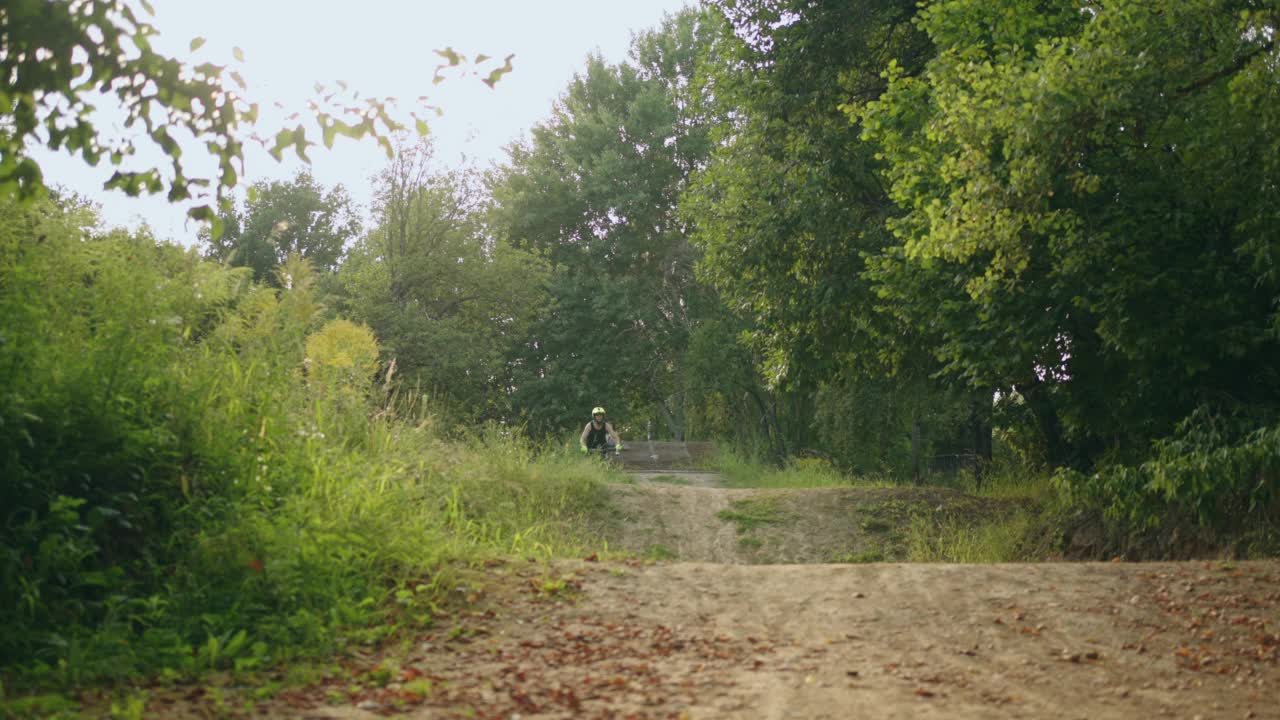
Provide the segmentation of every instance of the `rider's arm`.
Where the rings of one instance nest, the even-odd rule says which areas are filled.
[[[622,443],[620,437],[613,428],[610,423],[606,423],[606,428],[608,436],[612,437],[615,444],[621,445]]]
[[[581,434],[580,439],[580,444],[582,447],[586,446],[587,441],[591,427],[591,423],[589,421],[584,428]]]

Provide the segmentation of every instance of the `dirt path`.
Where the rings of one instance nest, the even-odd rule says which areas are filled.
[[[657,471],[629,472],[628,476],[638,483],[647,485],[660,484],[714,488],[723,486],[720,474],[715,472],[691,470],[655,470]]]
[[[719,516],[729,509],[732,498],[752,494],[749,490],[728,490],[710,487],[689,487],[647,484],[615,487],[612,492],[616,523],[607,534],[611,549],[623,550],[645,557],[662,560],[687,559],[716,563],[741,563],[739,537],[734,525]]]
[[[906,516],[934,511],[978,518],[997,507],[939,489],[734,490],[716,487],[719,478],[698,469],[692,454],[650,445],[643,462],[628,462],[633,483],[614,487],[610,541],[639,555],[682,562],[504,562],[477,572],[460,591],[469,607],[441,620],[435,629],[374,655],[352,654],[337,673],[311,688],[283,693],[253,714],[315,718],[776,718],[1280,718],[1280,561],[1237,563],[943,565],[939,564],[770,564],[789,559],[815,563],[837,552],[882,552]]]
[[[501,588],[523,587],[523,593],[494,595],[438,633],[426,635],[398,663],[384,660],[401,681],[357,696],[355,706],[306,709],[300,715],[317,718],[353,718],[404,712],[405,717],[637,718],[1280,718],[1280,634],[1280,562],[1229,565],[1210,563],[1146,564],[740,566],[683,563],[640,566],[565,563],[549,570],[518,564],[495,570]],[[550,579],[579,589],[569,596],[544,592]],[[431,692],[422,697],[405,692],[406,681],[425,681]]]

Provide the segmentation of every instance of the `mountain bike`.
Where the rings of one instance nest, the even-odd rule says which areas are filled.
[[[588,454],[594,457],[598,457],[601,461],[607,464],[621,464],[621,445],[612,445],[606,444],[588,449]]]

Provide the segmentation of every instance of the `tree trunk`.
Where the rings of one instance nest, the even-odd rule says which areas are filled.
[[[921,470],[921,423],[918,415],[913,415],[911,423],[911,462],[913,482],[919,485],[922,481]]]
[[[746,394],[756,404],[760,417],[760,423],[764,431],[770,454],[775,457],[782,457],[782,451],[779,438],[780,430],[777,426],[776,416],[771,413],[769,406],[756,388],[750,388]]]
[[[985,471],[992,459],[992,435],[991,394],[981,391],[975,396],[972,410],[974,471],[975,487],[980,489],[982,485]]]
[[[664,418],[671,434],[671,438],[676,441],[683,441],[683,428],[680,427],[678,421],[669,408],[664,400],[659,400],[657,404],[661,410]]]
[[[671,434],[671,438],[676,441],[683,441],[683,428],[678,417],[670,408],[668,402],[668,397],[664,396],[659,387],[655,376],[650,374],[649,378],[652,400],[660,409]]]
[[[883,469],[890,467],[889,454],[889,432],[890,424],[886,422],[879,422],[877,430],[877,441],[878,453],[877,460],[879,467]]]
[[[1064,437],[1062,426],[1055,407],[1047,396],[1047,391],[1043,383],[1015,385],[1015,390],[1023,397],[1036,420],[1037,426],[1045,446],[1046,458],[1051,467],[1071,466],[1072,452]]]

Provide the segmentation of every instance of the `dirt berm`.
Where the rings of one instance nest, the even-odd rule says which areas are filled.
[[[887,562],[910,518],[980,517],[1008,509],[947,491],[918,489],[730,490],[713,486],[719,479],[690,467],[660,467],[661,448],[653,447],[645,470],[614,490],[614,510],[602,524],[617,546],[662,561],[496,562],[476,571],[459,590],[459,608],[426,631],[375,653],[353,652],[339,671],[311,688],[283,692],[257,714],[318,718],[412,717],[417,718],[833,718],[1076,718],[1087,720],[1146,718],[1280,718],[1280,562],[1064,563],[988,565],[906,564]],[[834,559],[858,564],[747,564],[830,562]]]

